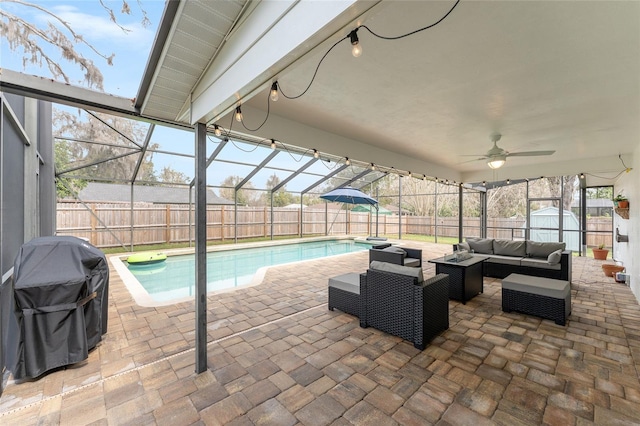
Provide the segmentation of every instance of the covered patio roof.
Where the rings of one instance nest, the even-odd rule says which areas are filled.
[[[307,2],[193,2],[168,2],[157,43],[136,103],[142,114],[177,122],[214,124],[266,138],[295,143],[332,154],[458,181],[475,181],[582,173],[618,173],[621,167],[618,155],[630,156],[640,138],[637,118],[640,114],[640,27],[638,2],[460,2],[439,25],[398,40],[376,39],[368,29],[382,36],[396,37],[437,22],[453,8],[454,1],[417,2],[349,1],[327,3]],[[552,156],[509,158],[501,170],[491,171],[484,161],[471,161],[491,149],[490,133],[502,133],[499,145],[508,151],[556,150]],[[344,40],[321,60],[331,46],[357,28],[363,55],[352,58],[349,40]],[[246,126],[253,129],[269,115],[261,130],[252,133],[233,121],[230,115],[241,104]],[[267,103],[268,91],[276,80],[281,90],[280,101]],[[294,100],[283,97],[301,94],[313,78],[313,82],[304,96]],[[588,185],[598,181],[595,176],[587,174]]]

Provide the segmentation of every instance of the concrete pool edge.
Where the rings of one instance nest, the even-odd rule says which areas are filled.
[[[169,306],[185,302],[195,302],[192,296],[165,301],[157,301],[153,299],[127,267],[125,262],[130,253],[110,255],[109,260],[118,274],[136,304],[142,307],[158,307]],[[290,239],[283,240],[211,246],[207,248],[207,252],[227,251],[251,248],[277,246],[310,242],[333,240],[352,240],[359,244],[372,245],[380,241],[370,242],[363,240],[355,240],[359,237],[345,235],[343,236],[330,236]],[[317,259],[305,260],[263,267],[256,271],[250,283],[226,289],[220,289],[207,292],[207,296],[234,291],[258,285],[262,283],[269,268],[317,260]],[[168,257],[173,256],[195,254],[195,248],[187,248],[162,250]],[[332,256],[327,256],[322,258],[350,255],[354,253],[345,253]]]

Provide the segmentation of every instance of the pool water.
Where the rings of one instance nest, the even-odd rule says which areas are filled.
[[[207,291],[222,290],[250,284],[258,270],[264,267],[367,250],[369,246],[355,243],[351,240],[328,240],[263,247],[211,252],[207,254]],[[176,256],[169,256],[165,262],[151,265],[130,265],[127,267],[154,301],[161,302],[193,296],[195,292],[195,254]]]

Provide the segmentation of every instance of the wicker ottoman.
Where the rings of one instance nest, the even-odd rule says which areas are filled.
[[[360,275],[357,273],[350,273],[330,278],[328,284],[328,307],[330,311],[336,308],[343,312],[359,317],[360,287]]]
[[[565,281],[518,274],[511,274],[502,280],[502,311],[507,312],[516,311],[553,320],[559,325],[565,325],[567,318],[571,312],[571,295],[569,282]]]

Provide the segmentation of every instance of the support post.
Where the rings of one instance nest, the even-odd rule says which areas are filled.
[[[459,199],[458,212],[459,216],[458,233],[459,234],[458,241],[461,242],[463,241],[463,188],[461,183],[459,186]]]
[[[198,122],[195,127],[195,218],[196,228],[195,235],[196,257],[195,265],[196,275],[196,296],[195,305],[196,309],[195,340],[196,345],[195,356],[195,371],[198,375],[207,369],[207,316],[206,312],[207,308],[206,291],[207,282],[206,247],[206,135],[206,125]]]
[[[398,179],[398,190],[399,194],[398,211],[398,239],[402,239],[402,181],[403,177],[401,174]]]

